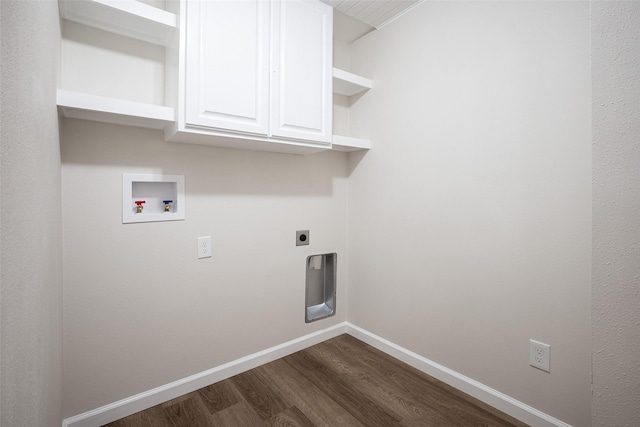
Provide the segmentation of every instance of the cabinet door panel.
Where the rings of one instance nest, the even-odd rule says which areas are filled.
[[[268,131],[269,85],[269,1],[242,1],[226,0],[210,1],[188,0],[187,7],[185,121],[188,126],[215,128],[266,135]]]
[[[332,49],[333,9],[325,4],[315,0],[283,1],[275,0],[273,4],[272,21],[272,58],[271,134],[275,136],[326,142],[331,142],[332,100]]]

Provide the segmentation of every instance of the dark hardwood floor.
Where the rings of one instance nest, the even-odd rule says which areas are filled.
[[[309,348],[107,425],[111,427],[228,426],[430,426],[524,426],[526,425],[348,335],[342,335]]]

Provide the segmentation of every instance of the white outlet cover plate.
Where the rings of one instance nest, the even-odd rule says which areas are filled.
[[[198,237],[197,239],[198,255],[198,259],[212,257],[211,244],[211,236],[206,236],[202,237]]]
[[[530,366],[534,367],[547,372],[550,372],[550,345],[539,342],[532,339],[530,341]]]

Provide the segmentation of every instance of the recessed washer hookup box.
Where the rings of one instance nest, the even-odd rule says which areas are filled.
[[[123,174],[122,223],[151,222],[185,220],[185,180],[183,175],[137,174]]]

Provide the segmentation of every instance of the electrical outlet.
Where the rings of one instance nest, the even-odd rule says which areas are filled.
[[[309,245],[310,239],[310,237],[309,230],[298,230],[300,231],[296,231],[296,246]]]
[[[211,236],[207,236],[203,237],[197,237],[197,246],[198,254],[197,252],[198,259],[203,258],[212,257],[211,246]]]
[[[550,372],[550,345],[539,342],[532,339],[530,341],[530,365],[543,371]]]

